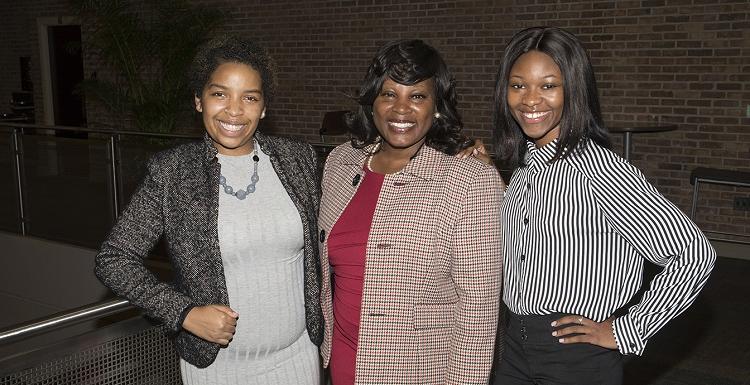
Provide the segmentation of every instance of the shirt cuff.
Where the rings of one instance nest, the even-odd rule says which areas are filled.
[[[181,332],[183,329],[182,325],[188,314],[195,306],[194,305],[190,305],[183,309],[179,317],[175,332]]]
[[[646,346],[647,340],[642,339],[642,333],[639,326],[627,315],[616,318],[613,322],[613,327],[614,337],[620,353],[624,355],[631,354],[641,355]]]

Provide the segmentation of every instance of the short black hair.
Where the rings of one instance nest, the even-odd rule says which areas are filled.
[[[199,48],[190,68],[189,79],[189,87],[194,96],[200,98],[204,88],[215,70],[222,64],[230,62],[248,65],[259,73],[261,78],[264,104],[267,108],[275,94],[277,70],[276,63],[264,48],[255,42],[233,35],[223,35],[209,41]]]
[[[571,33],[561,29],[552,27],[532,27],[521,31],[514,35],[506,47],[497,75],[494,102],[494,134],[496,158],[501,168],[510,169],[523,165],[523,159],[527,150],[526,138],[521,128],[515,120],[507,102],[507,94],[510,71],[517,59],[528,51],[538,51],[547,55],[556,63],[562,73],[564,98],[557,149],[552,161],[566,157],[581,144],[585,145],[589,139],[606,148],[611,148],[610,138],[602,120],[594,71],[587,54],[580,41]]]
[[[426,136],[425,144],[442,152],[452,155],[472,144],[462,133],[463,124],[457,109],[457,98],[454,79],[438,51],[421,40],[397,40],[389,42],[380,48],[371,62],[356,98],[359,106],[357,111],[349,115],[347,120],[352,136],[352,144],[356,149],[379,141],[379,134],[373,120],[373,103],[381,91],[384,81],[388,78],[402,85],[412,85],[431,79],[434,83],[436,111],[442,116],[433,120],[433,124]]]

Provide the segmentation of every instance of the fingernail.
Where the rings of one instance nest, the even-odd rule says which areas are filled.
[[[557,321],[553,321],[551,324],[552,327],[553,325],[553,327],[557,325]]]
[[[553,336],[557,336],[557,331],[553,331],[552,334]]]
[[[564,343],[565,339],[564,338],[560,338],[558,341],[561,343]]]

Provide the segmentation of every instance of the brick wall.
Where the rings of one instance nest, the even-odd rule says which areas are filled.
[[[228,16],[221,30],[246,35],[266,45],[281,67],[279,94],[264,123],[266,130],[315,142],[324,111],[355,108],[349,97],[355,91],[376,49],[386,41],[398,38],[422,38],[440,50],[457,78],[461,112],[469,135],[489,139],[494,77],[504,45],[514,31],[524,27],[543,24],[563,27],[578,35],[589,49],[597,74],[605,119],[611,125],[660,122],[678,124],[676,132],[634,135],[631,160],[660,191],[687,213],[691,200],[690,170],[697,166],[750,170],[750,119],[745,115],[750,101],[750,3],[745,0],[725,1],[708,0],[570,1],[417,1],[377,0],[323,1],[193,0],[197,4],[222,8]],[[736,195],[750,196],[750,191],[707,186],[702,194],[697,221],[702,228],[750,234],[750,213],[732,210],[732,200]],[[34,20],[39,13],[52,12],[58,2],[41,0],[17,10],[12,22],[0,27],[0,34],[11,28],[18,34],[20,19]],[[34,33],[30,37],[1,42],[0,49],[10,45],[10,55],[28,51],[37,56]],[[7,94],[7,82],[18,84],[11,73],[1,72],[0,96]],[[3,52],[0,62],[3,70],[16,59]],[[85,64],[87,76],[98,67],[95,61]],[[621,136],[614,135],[615,151],[621,152]],[[92,106],[88,113],[99,113]]]
[[[64,18],[75,17],[75,13],[69,6],[69,0],[36,0],[32,1],[11,1],[3,2],[0,23],[0,112],[9,112],[11,93],[21,90],[20,57],[27,56],[31,58],[30,69],[33,86],[36,122],[42,122],[43,107],[38,30],[38,19],[43,18]]]

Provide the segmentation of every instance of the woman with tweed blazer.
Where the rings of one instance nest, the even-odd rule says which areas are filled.
[[[321,350],[325,366],[330,364],[332,385],[369,384],[487,384],[493,356],[501,281],[501,237],[499,221],[503,183],[495,168],[476,160],[453,156],[471,143],[461,132],[453,80],[438,52],[420,40],[388,42],[378,53],[369,68],[358,98],[359,108],[349,121],[353,140],[336,148],[328,157],[322,181],[322,196],[319,220],[323,279],[321,299],[326,330]]]
[[[195,60],[192,83],[196,110],[202,114],[206,135],[203,141],[179,146],[156,155],[149,163],[146,177],[101,248],[96,260],[96,275],[112,290],[163,323],[173,334],[181,362],[182,379],[185,384],[299,384],[316,385],[320,383],[320,361],[317,347],[322,339],[322,317],[319,298],[320,286],[316,220],[319,198],[316,155],[309,145],[257,133],[256,128],[273,96],[275,68],[268,54],[254,43],[231,37],[214,40],[201,49]],[[161,283],[145,267],[143,261],[159,238],[164,238],[175,274],[175,283]]]

